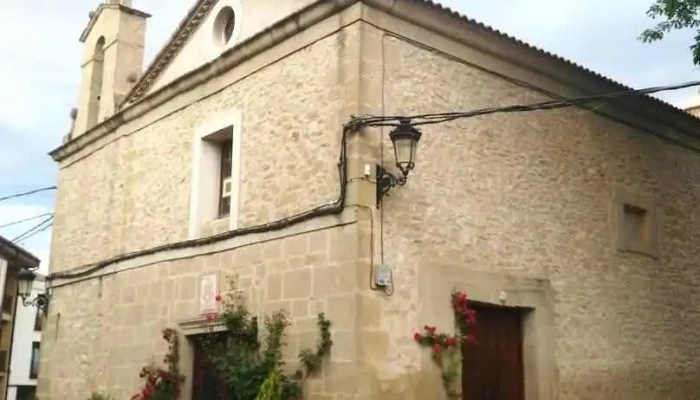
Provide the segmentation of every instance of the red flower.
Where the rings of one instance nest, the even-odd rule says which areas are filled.
[[[465,323],[468,325],[475,325],[477,321],[476,318],[476,312],[472,309],[467,309],[465,314]]]
[[[424,337],[418,332],[417,331],[414,335],[414,340],[418,342],[419,341]]]
[[[215,298],[216,301],[219,302],[222,300],[222,296],[219,294],[217,294]]]
[[[455,337],[449,337],[446,341],[446,347],[451,347],[455,346],[456,342],[456,341]]]
[[[215,320],[217,318],[217,314],[215,313],[210,313],[206,315],[206,319],[210,321]]]
[[[437,327],[431,326],[425,325],[427,326],[424,326],[425,331],[430,335],[431,335],[435,334],[436,328]]]
[[[432,349],[434,354],[437,355],[441,353],[443,349],[443,347],[439,344],[435,344]]]

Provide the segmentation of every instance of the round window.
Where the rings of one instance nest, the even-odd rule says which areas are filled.
[[[236,21],[235,14],[232,8],[227,5],[220,10],[214,22],[214,39],[215,43],[221,46],[225,46],[229,43],[233,36]]]

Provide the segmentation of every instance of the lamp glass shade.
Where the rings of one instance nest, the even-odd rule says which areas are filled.
[[[398,127],[391,132],[390,135],[394,148],[396,164],[405,176],[409,171],[413,169],[415,165],[417,146],[422,134],[410,124],[410,121],[403,120]]]
[[[21,297],[25,298],[30,296],[33,284],[35,278],[35,274],[31,271],[23,267],[18,274],[17,279],[18,277],[18,292]]]
[[[416,142],[408,138],[401,138],[394,141],[394,147],[396,162],[397,166],[403,171],[407,171],[413,169],[415,162]]]

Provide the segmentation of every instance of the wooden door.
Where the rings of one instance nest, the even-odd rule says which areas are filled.
[[[193,370],[193,375],[192,400],[235,400],[234,394],[228,393],[225,383],[221,378],[220,375],[214,365],[208,361],[202,348],[202,344],[200,340],[194,340],[195,348]]]
[[[476,311],[477,324],[474,328],[477,343],[466,343],[462,346],[463,366],[462,382],[463,400],[524,400],[524,384],[522,338],[522,311],[511,308],[470,304]]]

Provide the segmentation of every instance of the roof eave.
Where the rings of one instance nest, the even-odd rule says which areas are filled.
[[[145,12],[120,4],[109,4],[101,3],[97,8],[91,15],[90,19],[86,27],[82,32],[79,39],[81,43],[85,43],[89,34],[92,30],[94,26],[100,15],[105,8],[117,9],[125,12],[125,13],[133,15],[146,19],[151,17],[151,15]]]
[[[20,247],[11,241],[1,236],[0,237],[0,257],[5,258],[8,262],[10,261],[18,264],[22,267],[26,267],[32,269],[38,267],[41,261],[36,256]]]

